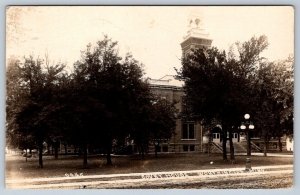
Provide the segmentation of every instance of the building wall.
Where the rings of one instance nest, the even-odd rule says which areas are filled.
[[[196,121],[185,121],[180,114],[176,120],[175,134],[168,140],[166,142],[160,143],[160,147],[161,147],[160,151],[165,152],[199,152],[203,151],[202,142],[202,127],[200,123]],[[178,112],[182,112],[183,107],[182,105],[182,101],[184,94],[183,89],[180,87],[173,86],[151,85],[151,89],[152,93],[159,97],[164,98],[170,102],[176,102],[175,106]],[[193,138],[184,138],[183,133],[183,124],[188,124],[193,125],[194,129],[194,134]]]
[[[184,94],[182,90],[182,89],[177,88],[173,88],[169,87],[169,88],[162,86],[155,86],[155,89],[152,85],[151,90],[151,92],[155,95],[159,96],[160,98],[164,98],[170,102],[174,102],[176,103],[175,106],[177,110],[177,111],[181,112],[182,110],[182,97]]]
[[[177,119],[176,124],[176,128],[175,133],[170,140],[170,144],[171,148],[170,152],[201,152],[203,151],[202,144],[202,126],[197,122],[193,121],[189,121],[186,123],[190,124],[194,124],[194,138],[190,139],[184,139],[183,134],[183,123],[185,123],[187,122],[181,119]]]
[[[185,55],[191,52],[192,52],[193,49],[207,48],[211,47],[212,40],[208,39],[199,38],[195,37],[190,37],[182,43],[181,44],[182,49],[184,57]]]

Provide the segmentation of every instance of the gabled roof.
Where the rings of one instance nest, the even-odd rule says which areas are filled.
[[[177,79],[176,79],[175,75],[166,75],[158,79],[153,79],[149,78],[147,79],[150,85],[155,85],[168,86],[172,87],[170,86],[177,87],[183,87],[184,83],[184,82]]]

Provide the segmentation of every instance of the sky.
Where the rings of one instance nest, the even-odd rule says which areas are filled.
[[[31,55],[42,58],[47,54],[52,63],[62,62],[67,64],[68,69],[71,70],[74,62],[80,59],[81,53],[88,43],[95,43],[106,35],[118,42],[119,53],[123,58],[128,51],[140,62],[144,65],[145,76],[156,79],[168,75],[176,74],[174,67],[180,68],[182,51],[180,45],[188,30],[188,25],[191,15],[198,15],[201,19],[203,28],[209,33],[209,37],[213,40],[212,46],[228,51],[229,47],[237,41],[241,42],[249,40],[253,36],[267,35],[269,43],[269,47],[262,55],[270,60],[286,59],[289,55],[294,55],[294,7],[286,6],[162,6],[44,6],[13,6],[6,9],[6,58],[13,56],[19,58]]]

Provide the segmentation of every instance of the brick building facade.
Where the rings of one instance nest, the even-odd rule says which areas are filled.
[[[202,139],[203,135],[203,131],[202,127],[200,123],[196,121],[186,119],[182,114],[178,114],[176,121],[176,126],[175,133],[169,140],[165,140],[161,143],[159,147],[159,151],[164,152],[186,152],[203,151]],[[182,113],[185,106],[183,102],[184,98],[183,83],[177,80],[171,75],[167,75],[159,79],[148,79],[152,93],[155,95],[167,100],[170,102],[174,102],[176,109],[178,113]]]

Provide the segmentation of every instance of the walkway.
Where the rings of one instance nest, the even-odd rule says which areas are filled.
[[[95,188],[129,188],[133,186],[137,187],[141,186],[145,187],[149,184],[169,185],[170,183],[179,185],[187,182],[200,181],[205,182],[209,180],[223,180],[235,178],[244,178],[255,177],[263,175],[269,175],[271,176],[285,174],[293,175],[293,165],[280,165],[276,166],[266,166],[254,167],[249,171],[245,171],[245,168],[214,169],[206,170],[175,171],[167,172],[152,172],[140,173],[118,174],[98,175],[94,175],[71,177],[63,177],[41,178],[20,180],[7,180],[6,182],[7,188],[20,189],[72,189]]]

